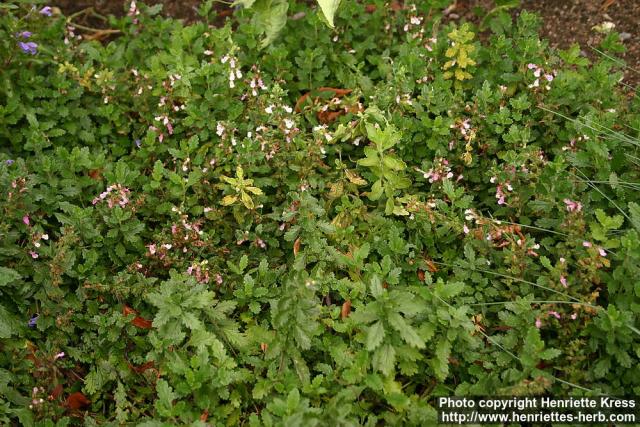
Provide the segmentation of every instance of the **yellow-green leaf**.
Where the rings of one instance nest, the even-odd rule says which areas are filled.
[[[225,206],[228,206],[236,202],[238,198],[236,195],[227,195],[222,199],[221,204]]]
[[[352,183],[358,185],[366,185],[367,181],[362,178],[356,173],[347,169],[346,168],[345,173],[346,175],[348,180]]]
[[[241,192],[241,198],[242,202],[248,210],[249,209],[253,209],[254,207],[254,203],[250,196],[246,193],[245,192]]]
[[[249,186],[245,188],[247,189],[246,190],[256,195],[262,195],[263,193],[261,189],[257,187]]]
[[[323,14],[327,21],[328,25],[332,28],[334,28],[334,19],[335,13],[339,5],[340,0],[317,0],[318,4],[320,7]]]

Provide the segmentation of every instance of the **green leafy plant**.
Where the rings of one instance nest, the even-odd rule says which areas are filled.
[[[623,48],[614,32],[604,39],[595,62],[581,56],[577,45],[561,52],[538,38],[539,18],[524,11],[515,20],[501,8],[488,16],[486,37],[475,39],[480,28],[438,20],[449,1],[432,0],[388,8],[381,2],[320,2],[318,7],[301,2],[255,0],[218,27],[211,21],[212,1],[201,5],[202,22],[183,23],[136,2],[126,16],[108,18],[108,39],[45,6],[33,8],[22,1],[0,4],[0,411],[0,423],[8,425],[433,425],[437,423],[436,398],[445,395],[620,395],[639,394],[640,278],[640,102],[620,82],[624,70],[616,56]]]
[[[383,130],[378,126],[366,123],[366,129],[368,138],[373,142],[374,147],[365,147],[364,151],[365,157],[357,161],[357,164],[370,168],[376,179],[372,185],[371,190],[368,194],[369,199],[375,201],[381,198],[384,193],[387,199],[385,207],[385,214],[408,214],[405,210],[395,205],[394,201],[394,197],[398,190],[401,190],[410,186],[412,182],[401,173],[406,169],[406,164],[396,156],[387,152],[400,141],[401,135],[392,125],[389,125]]]

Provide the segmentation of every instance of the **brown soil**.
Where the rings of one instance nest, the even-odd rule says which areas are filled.
[[[521,7],[513,11],[513,15],[517,15],[521,9],[538,12],[542,18],[542,37],[548,39],[552,47],[567,48],[578,42],[586,55],[593,58],[599,55],[589,47],[596,46],[603,36],[592,28],[607,22],[615,23],[615,31],[623,35],[626,51],[622,56],[629,68],[624,79],[630,84],[640,84],[640,0],[522,0]],[[100,15],[123,15],[128,9],[131,0],[52,0],[53,5],[61,8],[66,16],[92,6]],[[201,0],[145,0],[147,4],[163,3],[162,14],[189,22],[198,19],[197,8]],[[493,0],[457,0],[456,7],[451,10],[450,19],[464,19],[479,22],[479,15],[495,6]],[[229,7],[216,1],[215,6],[218,13],[218,22],[222,22],[231,11]],[[79,17],[77,23],[104,26],[104,22],[87,14]]]
[[[628,68],[625,74],[625,80],[627,84],[636,85],[640,84],[640,0],[521,0],[521,7],[513,10],[512,15],[517,16],[522,9],[538,13],[542,19],[541,36],[549,41],[551,46],[563,49],[569,48],[573,43],[578,43],[585,55],[593,59],[600,55],[591,47],[597,47],[604,36],[593,28],[608,22],[615,25],[614,30],[621,35],[626,50],[624,54],[619,55],[626,63]],[[495,4],[493,0],[458,0],[455,7],[451,12],[455,18],[468,20],[478,23],[482,15],[493,8]]]

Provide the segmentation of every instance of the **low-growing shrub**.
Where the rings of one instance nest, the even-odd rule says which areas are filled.
[[[241,15],[221,28],[163,18],[139,3],[128,16],[110,19],[111,33],[84,32],[54,10],[12,1],[0,6],[0,211],[0,420],[5,423],[53,425],[123,423],[218,425],[428,425],[435,421],[434,397],[445,395],[537,395],[639,394],[640,232],[638,100],[620,89],[619,43],[614,33],[604,40],[602,61],[590,64],[577,47],[557,52],[537,37],[538,18],[524,11],[516,21],[498,11],[489,23],[490,34],[439,19],[447,1],[425,1],[399,8],[343,2],[331,31],[316,10],[292,3],[288,13],[301,12],[268,47],[260,49],[263,30]]]

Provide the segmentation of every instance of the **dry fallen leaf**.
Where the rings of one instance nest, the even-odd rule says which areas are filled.
[[[294,258],[299,252],[301,243],[301,239],[299,238],[295,240],[293,248]]]
[[[80,392],[74,392],[68,396],[65,402],[64,406],[70,409],[76,410],[89,405],[90,401]]]
[[[341,318],[344,319],[349,316],[351,309],[351,300],[347,300],[343,303],[341,311]]]

